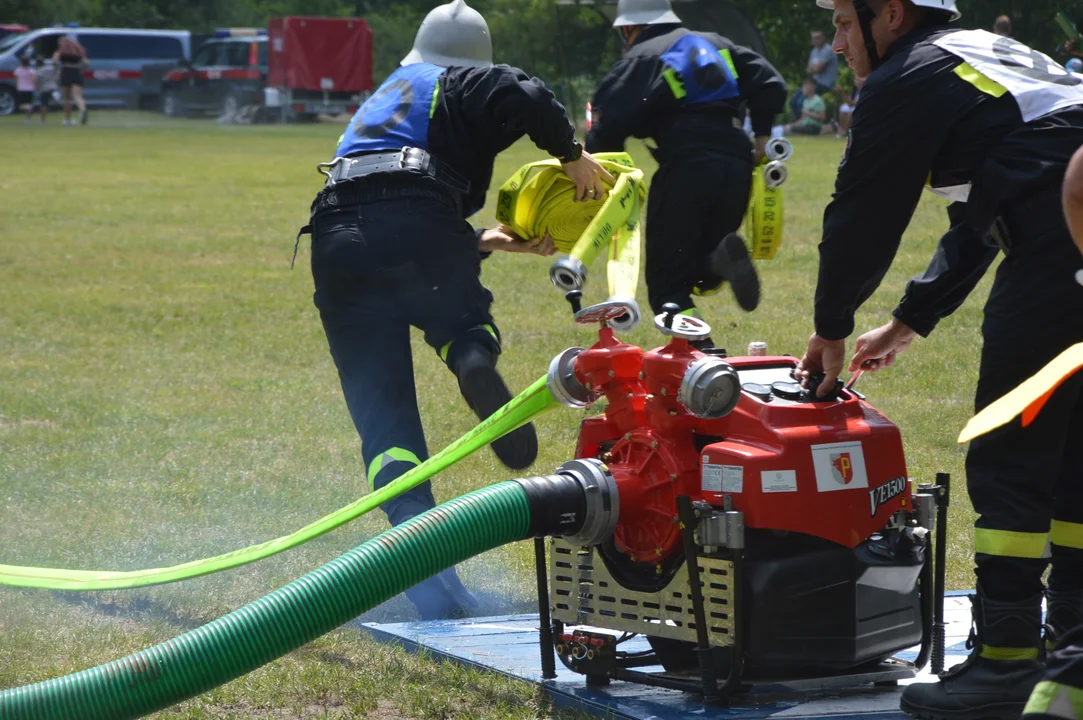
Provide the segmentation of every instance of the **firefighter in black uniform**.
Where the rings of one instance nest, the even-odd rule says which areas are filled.
[[[762,160],[774,118],[784,108],[788,89],[778,72],[761,56],[714,33],[692,32],[683,27],[667,0],[619,0],[614,25],[621,33],[629,49],[600,84],[592,103],[593,121],[585,143],[589,152],[622,151],[627,137],[652,138],[658,148],[651,150],[660,164],[649,190],[646,231],[646,280],[650,306],[658,314],[666,303],[676,303],[686,312],[696,309],[692,296],[711,291],[728,279],[741,308],[753,310],[759,302],[759,282],[743,241],[736,235],[748,206],[753,164]],[[738,121],[742,103],[747,103],[756,140],[754,149]]]
[[[380,488],[429,457],[417,405],[409,330],[416,326],[457,378],[462,395],[479,418],[486,418],[513,397],[496,370],[501,337],[490,313],[492,295],[480,282],[480,261],[487,251],[532,249],[504,229],[474,230],[465,219],[483,206],[496,155],[527,134],[543,150],[560,159],[577,188],[577,199],[605,195],[604,179],[613,180],[582,148],[564,109],[541,82],[512,67],[492,65],[491,39],[483,17],[458,0],[431,10],[418,31],[412,52],[356,113],[339,142],[334,161],[321,166],[328,183],[313,201],[311,222],[314,297],[352,418],[363,441],[363,455],[373,489]],[[425,620],[470,612],[476,602],[451,569],[406,592]],[[536,458],[537,440],[533,426],[528,424],[492,443],[493,451],[507,467],[527,468]],[[435,506],[428,481],[383,506],[393,526]],[[551,242],[538,238],[533,249],[552,252]]]
[[[924,336],[964,301],[1002,248],[1005,254],[986,306],[976,405],[978,410],[1010,391],[1069,346],[1083,340],[1083,294],[1073,278],[1083,261],[1071,240],[1061,208],[1059,187],[1072,154],[1083,142],[1083,79],[1069,74],[1049,58],[1013,40],[982,31],[953,30],[948,23],[958,15],[954,0],[817,0],[822,7],[834,8],[835,48],[866,81],[839,172],[833,202],[826,208],[815,304],[815,330],[799,368],[806,381],[823,372],[817,391],[822,396],[836,387],[857,308],[876,290],[889,268],[925,185],[957,201],[947,210],[951,224],[925,273],[911,281],[890,323],[857,339],[849,370],[890,366],[918,335]],[[1042,576],[1051,558],[1046,639],[1049,643],[1083,620],[1083,456],[1077,446],[1083,434],[1082,376],[1062,384],[1035,422],[1024,429],[1018,421],[971,443],[966,462],[969,494],[978,517],[974,538],[977,582],[972,655],[934,683],[911,684],[902,695],[902,710],[919,718],[1017,718],[1042,671]]]
[[[1047,671],[1042,681],[1037,685],[1028,702],[1023,715],[1024,720],[1083,720],[1083,624],[1068,633],[1061,639],[1059,647],[1048,656]],[[1071,233],[1081,253],[1083,253],[1083,149],[1076,152],[1068,169],[1064,183],[1063,198],[1065,213]],[[1077,281],[1083,287],[1083,269],[1077,276]]]

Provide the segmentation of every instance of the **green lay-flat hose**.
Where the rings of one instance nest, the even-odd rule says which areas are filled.
[[[158,645],[92,669],[22,687],[0,691],[0,720],[118,720],[140,717],[197,695],[253,670],[313,640],[423,580],[480,553],[539,532],[539,519],[531,517],[534,498],[520,482],[503,482],[457,498],[388,531],[284,587],[206,625]],[[534,515],[550,515],[544,509]]]

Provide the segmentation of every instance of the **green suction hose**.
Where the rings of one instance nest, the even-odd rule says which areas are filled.
[[[286,586],[204,626],[153,647],[106,664],[66,676],[0,692],[0,720],[117,720],[140,717],[197,695],[247,673],[307,643],[444,569],[501,545],[530,537],[551,534],[574,535],[579,542],[600,542],[599,536],[612,532],[617,512],[616,486],[604,466],[594,461],[571,461],[553,475],[500,483],[457,498],[386,532]]]

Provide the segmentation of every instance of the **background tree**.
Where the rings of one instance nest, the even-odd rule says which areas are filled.
[[[265,26],[268,17],[288,15],[364,16],[375,33],[375,72],[380,79],[392,71],[411,46],[417,27],[426,13],[442,0],[0,0],[0,22],[20,22],[35,27],[71,22],[92,26],[181,28],[204,34],[220,26]],[[545,79],[564,101],[580,107],[589,97],[595,85],[621,53],[620,42],[592,0],[474,0],[469,3],[487,17],[493,34],[495,58]],[[816,28],[832,34],[830,13],[817,7],[813,0],[731,0],[761,32],[770,59],[795,86],[803,78],[809,47],[809,32]],[[964,13],[960,27],[990,29],[996,16],[1006,13],[1013,21],[1014,37],[1063,61],[1068,58],[1058,49],[1065,39],[1052,19],[1061,10],[1078,22],[1083,20],[1083,0],[959,0]],[[697,0],[708,4],[721,0]],[[724,35],[726,28],[713,28]]]

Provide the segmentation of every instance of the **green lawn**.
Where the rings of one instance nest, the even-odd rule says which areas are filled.
[[[321,181],[313,166],[331,156],[340,126],[230,127],[194,120],[165,121],[151,114],[99,112],[88,127],[29,126],[19,118],[0,118],[0,501],[0,563],[95,569],[137,569],[208,556],[288,533],[367,492],[360,450],[313,305],[306,243],[292,272],[289,266],[295,234]],[[98,664],[173,636],[265,594],[355,546],[387,527],[378,511],[308,545],[249,567],[174,585],[125,592],[57,593],[0,587],[0,688],[38,681]],[[572,717],[549,708],[528,686],[410,656],[343,629],[239,680],[155,716],[161,718]],[[962,489],[964,449],[953,440],[969,416],[976,374],[984,283],[970,303],[902,358],[895,369],[861,380],[870,401],[902,427],[911,477],[930,482],[938,471],[952,471]],[[704,309],[718,343],[735,350],[762,339],[776,352],[800,355],[810,332],[820,222],[843,145],[834,138],[799,139],[787,191],[785,245],[776,260],[760,265],[765,290],[760,310],[745,315],[724,295],[707,299]],[[543,374],[551,357],[568,346],[590,344],[590,333],[571,323],[566,303],[548,280],[548,258],[500,254],[485,263],[484,279],[497,297],[494,313],[506,340],[501,368],[515,390]],[[470,560],[460,570],[493,613],[529,611],[534,605],[531,543],[518,543]],[[432,450],[446,446],[476,423],[439,360],[415,335],[415,359],[421,410]],[[924,200],[886,284],[858,316],[861,331],[884,323],[909,277],[923,268],[947,222],[941,201]],[[532,474],[547,474],[572,454],[579,415],[562,409],[538,421],[542,448]],[[487,449],[435,479],[439,501],[509,476]],[[962,491],[955,493],[949,588],[971,587],[971,510]],[[496,162],[495,187],[521,164],[542,157],[530,143],[520,143]],[[413,617],[412,606],[401,596],[364,616],[379,621]],[[625,339],[652,348],[662,340],[647,321]],[[589,302],[604,296],[600,264],[585,292]],[[631,150],[649,171],[655,166],[640,144]],[[474,223],[492,222],[493,198]]]

